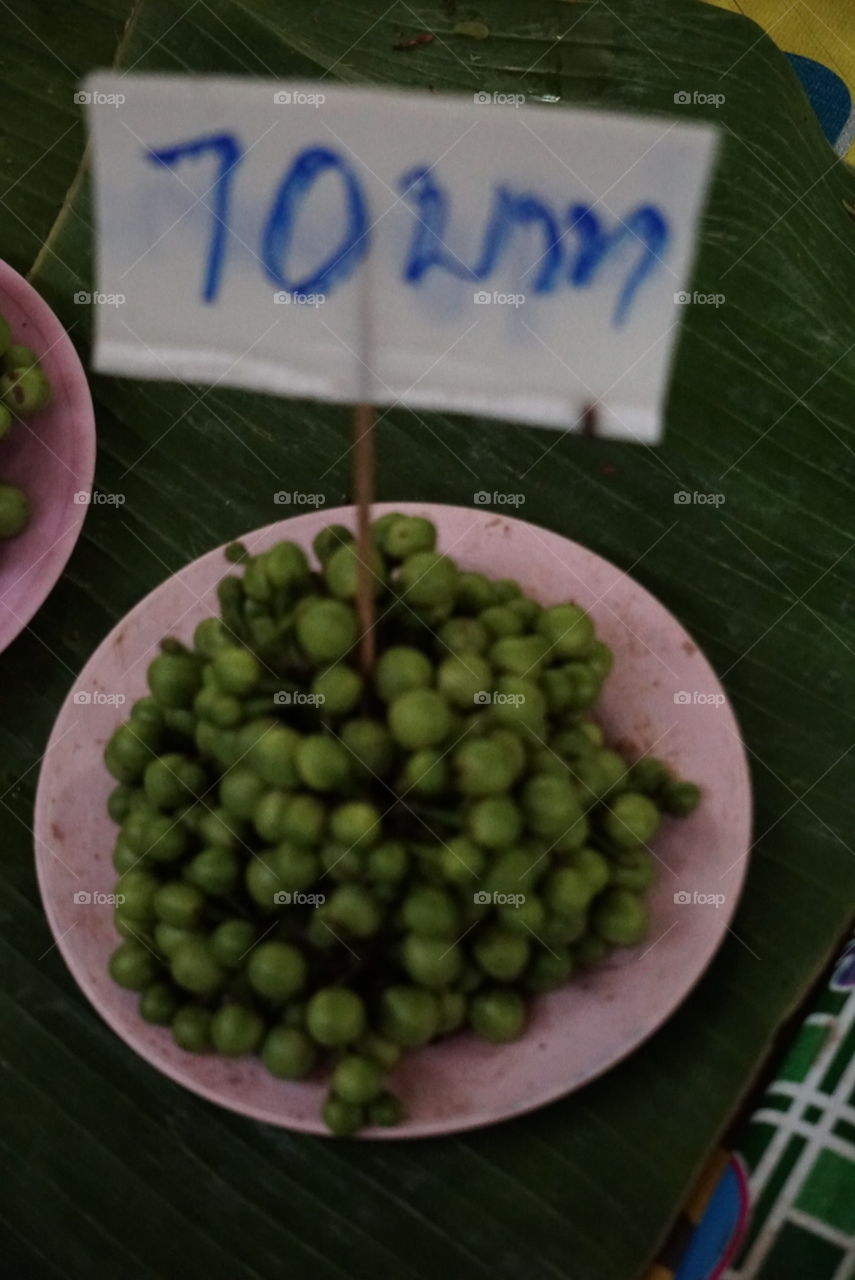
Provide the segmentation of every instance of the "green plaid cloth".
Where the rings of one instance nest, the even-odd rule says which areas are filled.
[[[855,939],[843,953],[830,980],[797,1035],[759,1109],[753,1115],[738,1147],[749,1172],[751,1211],[749,1230],[735,1262],[726,1275],[734,1280],[847,1280],[855,1274]]]

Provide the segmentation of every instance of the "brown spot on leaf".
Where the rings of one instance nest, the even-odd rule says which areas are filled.
[[[406,51],[414,48],[431,44],[435,38],[433,34],[428,32],[423,32],[416,36],[405,39],[401,39],[392,45],[394,51]]]

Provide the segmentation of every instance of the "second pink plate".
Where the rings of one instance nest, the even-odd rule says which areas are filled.
[[[90,500],[95,458],[95,420],[86,375],[67,332],[48,305],[27,281],[7,264],[0,262],[0,312],[9,322],[14,342],[33,349],[53,389],[50,404],[29,419],[14,421],[8,436],[0,442],[0,482],[14,484],[26,494],[31,508],[30,524],[18,537],[0,542],[0,652],[8,645],[30,621],[59,578],[80,533]]]

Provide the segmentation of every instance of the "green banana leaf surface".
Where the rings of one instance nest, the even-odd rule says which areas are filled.
[[[476,5],[358,0],[194,0],[20,2],[3,6],[0,252],[47,297],[87,359],[90,316],[72,297],[92,285],[92,229],[77,81],[93,67],[281,76],[459,92],[496,91],[675,118],[715,119],[724,141],[703,225],[692,289],[725,297],[721,306],[685,306],[662,446],[654,449],[460,417],[391,410],[378,426],[378,498],[471,504],[476,490],[524,492],[523,517],[578,540],[631,572],[691,630],[721,676],[743,726],[755,787],[756,836],[746,890],[724,947],[685,1004],[647,1044],[598,1081],[542,1111],[480,1132],[412,1143],[332,1143],[258,1125],[213,1107],[156,1074],[105,1027],[76,988],[51,940],[35,886],[30,823],[39,763],[52,722],[76,672],[110,627],[151,588],[204,550],[282,515],[272,496],[283,487],[323,493],[329,507],[349,499],[346,409],[228,390],[92,376],[99,437],[96,488],[125,496],[124,506],[93,505],[65,575],[33,622],[2,657],[0,1035],[2,1067],[3,1247],[12,1274],[246,1280],[258,1277],[470,1277],[474,1280],[631,1280],[653,1254],[710,1148],[738,1106],[781,1027],[821,970],[851,916],[855,882],[852,848],[854,703],[855,387],[855,179],[833,156],[784,56],[754,24],[694,0],[488,0]],[[680,490],[724,495],[720,506],[674,503]],[[680,93],[724,96],[720,104],[674,102]]]

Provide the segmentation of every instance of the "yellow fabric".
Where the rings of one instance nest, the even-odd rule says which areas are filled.
[[[643,1275],[642,1280],[673,1280],[674,1272],[658,1263]]]
[[[855,101],[855,3],[850,0],[797,0],[793,4],[788,0],[707,0],[718,7],[741,14],[758,23],[784,52],[797,54],[820,62],[833,71],[843,80]],[[845,156],[849,163],[855,163],[855,140]]]

